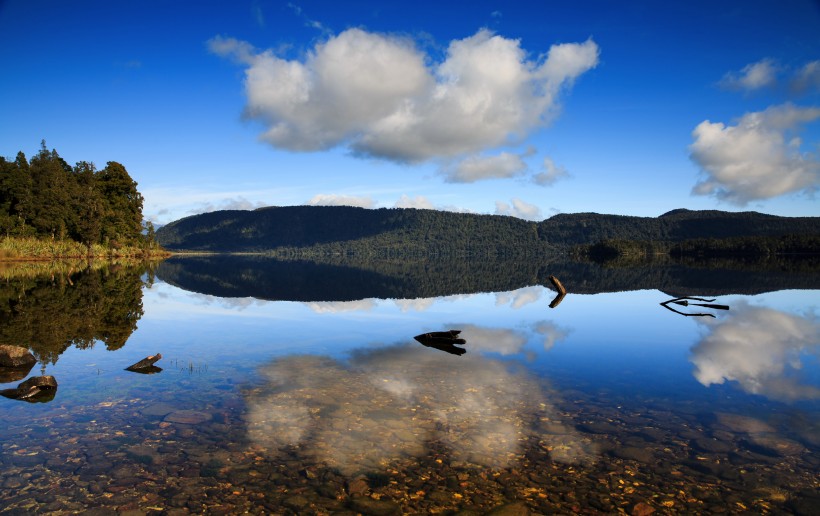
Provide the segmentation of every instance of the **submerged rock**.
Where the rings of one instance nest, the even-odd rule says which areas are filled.
[[[46,402],[50,401],[55,397],[57,389],[57,384],[56,380],[53,376],[48,375],[44,376],[32,377],[18,385],[16,389],[8,389],[0,391],[0,395],[13,399],[31,402]]]
[[[31,365],[19,367],[4,367],[0,366],[0,383],[10,383],[20,381],[27,377],[34,365],[33,363]]]
[[[29,367],[29,369],[36,363],[36,359],[31,352],[27,348],[20,346],[2,344],[0,347],[0,367],[18,368]]]

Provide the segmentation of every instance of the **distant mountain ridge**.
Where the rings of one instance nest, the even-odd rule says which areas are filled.
[[[290,206],[260,208],[252,211],[224,210],[187,217],[165,225],[156,232],[157,239],[162,246],[174,251],[241,252],[307,251],[323,253],[410,253],[518,255],[563,250],[579,245],[589,245],[608,240],[677,242],[694,239],[720,239],[740,237],[767,237],[787,235],[820,236],[820,217],[783,217],[755,212],[694,211],[683,209],[672,210],[658,217],[642,217],[591,213],[559,214],[537,223],[508,216],[471,214],[409,208],[371,209],[343,206]]]

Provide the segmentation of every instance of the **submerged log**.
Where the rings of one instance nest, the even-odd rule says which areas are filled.
[[[567,292],[565,288],[556,276],[550,275],[549,279],[555,287],[559,293],[555,297],[550,304],[550,308],[554,308],[558,306],[564,298],[566,296]]]
[[[562,284],[558,279],[558,278],[553,275],[549,275],[549,279],[553,285],[554,285],[557,290],[559,294],[566,295],[567,292],[565,288]]]
[[[669,305],[673,304],[686,307],[694,306],[720,310],[730,310],[730,307],[726,305],[714,304],[715,299],[709,299],[690,296],[684,296],[682,297],[674,298],[660,303],[660,305],[669,310],[678,314],[686,316],[705,317],[710,317],[715,318],[715,315],[710,313],[686,313],[676,309]],[[704,303],[695,303],[689,301],[701,301]]]
[[[153,364],[162,358],[162,354],[158,353],[155,355],[149,356],[126,368],[126,370],[136,372],[146,373],[153,372],[158,372],[162,370]]]

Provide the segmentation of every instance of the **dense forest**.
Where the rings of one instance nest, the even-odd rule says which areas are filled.
[[[538,236],[538,223],[511,217],[410,209],[382,209],[372,210],[343,206],[292,206],[262,208],[252,211],[231,210],[214,212],[188,217],[164,226],[157,233],[158,241],[168,249],[222,252],[275,252],[282,254],[296,253],[301,255],[354,254],[389,256],[441,255],[480,256],[490,254],[494,256],[544,254],[550,246]]]
[[[153,227],[143,227],[143,198],[137,189],[137,184],[130,176],[122,164],[111,161],[100,171],[92,162],[81,161],[71,166],[54,150],[49,151],[43,141],[39,152],[28,161],[22,150],[13,161],[0,157],[0,237],[29,237],[59,241],[74,241],[89,247],[99,245],[113,249],[128,246],[144,248],[151,247],[154,242]]]
[[[386,257],[397,256],[505,256],[512,257],[541,256],[558,253],[588,254],[591,246],[604,245],[599,251],[630,252],[635,250],[671,254],[673,250],[692,254],[705,247],[741,250],[765,249],[769,254],[819,251],[820,217],[781,217],[752,212],[740,212],[674,210],[659,217],[634,217],[588,213],[556,215],[541,222],[532,222],[506,216],[485,215],[414,209],[368,209],[340,206],[293,206],[261,208],[253,211],[226,210],[188,217],[164,226],[157,233],[158,240],[165,247],[175,250],[221,252],[265,252],[282,256],[360,255]]]

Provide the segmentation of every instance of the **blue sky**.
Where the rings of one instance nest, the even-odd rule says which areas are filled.
[[[593,212],[656,216],[674,208],[748,210],[791,216],[820,216],[820,204],[814,196],[820,179],[820,4],[811,1],[563,2],[474,1],[468,2],[343,2],[250,0],[181,2],[155,1],[127,2],[0,0],[0,113],[0,155],[35,154],[42,138],[70,163],[87,159],[102,168],[108,160],[123,163],[145,197],[144,214],[158,224],[212,209],[308,204],[350,204],[371,207],[416,207],[507,214],[538,221],[559,212]]]

